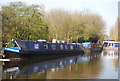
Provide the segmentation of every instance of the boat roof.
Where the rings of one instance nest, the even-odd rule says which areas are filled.
[[[104,42],[111,43],[119,43],[116,41],[103,41],[104,44]]]

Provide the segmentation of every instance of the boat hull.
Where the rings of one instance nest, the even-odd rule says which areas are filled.
[[[118,47],[103,47],[104,50],[118,50],[120,48]]]
[[[36,51],[38,52],[34,51],[25,52],[17,53],[9,51],[6,51],[4,52],[5,58],[37,58],[47,56],[52,56],[50,57],[59,56],[66,56],[80,54],[78,55],[83,55],[84,53],[84,51],[83,50],[79,51],[45,51],[47,52],[43,51]]]
[[[84,52],[87,53],[97,52],[101,52],[102,50],[102,48],[84,48]]]

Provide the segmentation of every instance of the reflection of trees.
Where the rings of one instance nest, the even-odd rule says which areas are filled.
[[[32,73],[31,75],[27,75],[20,78],[19,76],[19,79],[45,79],[46,77],[46,73]]]
[[[2,80],[2,62],[0,62],[0,81]]]
[[[101,62],[99,58],[94,58],[90,60],[91,61],[79,63],[75,64],[73,64],[62,69],[57,70],[59,71],[53,72],[48,71],[47,74],[46,78],[49,79],[49,78],[58,79],[62,78],[65,79],[69,78],[72,79],[83,79],[87,78],[90,79],[97,78],[98,75],[101,71],[102,66]]]
[[[119,63],[118,60],[118,51],[114,51],[113,57],[117,57],[113,59],[114,63],[115,70],[116,70],[117,72]]]
[[[115,69],[117,72],[119,63],[118,61],[118,51],[114,51],[114,54],[117,58],[114,58],[114,63]]]
[[[105,56],[106,56],[112,60],[113,60],[115,69],[117,72],[118,68],[118,64],[119,66],[118,59],[118,50],[104,50],[104,52],[103,52]]]
[[[118,63],[118,58],[117,58],[115,59],[114,60],[114,64],[116,72],[118,69],[119,61]]]

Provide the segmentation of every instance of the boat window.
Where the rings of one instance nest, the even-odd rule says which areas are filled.
[[[48,44],[45,44],[44,47],[44,49],[48,49]]]
[[[111,43],[109,43],[109,46],[111,46]]]
[[[77,45],[78,49],[80,46],[81,45]]]
[[[93,43],[92,45],[91,43],[91,47],[94,47]]]
[[[114,46],[113,42],[112,45],[113,46]]]
[[[114,46],[117,47],[120,45],[118,43],[114,43]]]
[[[34,44],[34,48],[37,49],[39,49],[39,44]]]
[[[18,47],[16,43],[14,42],[12,42],[12,47]]]
[[[64,49],[63,45],[60,45],[60,49]]]
[[[67,49],[67,45],[65,45],[65,49]]]
[[[70,49],[74,49],[73,45],[70,45]]]
[[[104,42],[104,44],[109,44],[106,42]]]
[[[109,46],[113,46],[113,43],[109,43]]]
[[[56,45],[52,45],[52,49],[56,49]]]
[[[22,49],[26,49],[28,45],[28,42],[26,41],[19,40],[15,40],[15,43],[21,47]]]

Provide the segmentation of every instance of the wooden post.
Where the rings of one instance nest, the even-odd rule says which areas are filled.
[[[2,81],[2,62],[0,62],[0,81]]]

